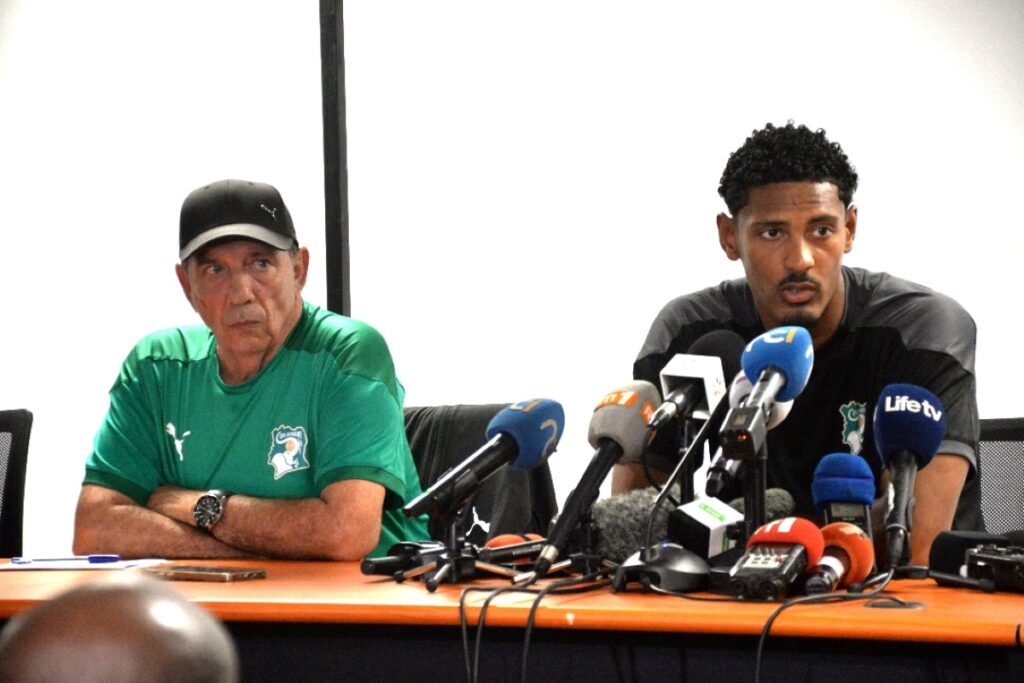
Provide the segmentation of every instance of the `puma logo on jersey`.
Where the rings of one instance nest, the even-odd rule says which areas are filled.
[[[182,434],[180,440],[177,436],[175,426],[171,423],[169,421],[165,427],[166,433],[172,437],[177,452],[179,457],[179,461],[183,461],[184,458],[183,453],[183,445],[185,438],[189,436],[191,432],[190,431],[186,431]]]

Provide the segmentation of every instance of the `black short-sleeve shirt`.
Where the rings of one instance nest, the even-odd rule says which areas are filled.
[[[953,528],[982,530],[977,452],[979,428],[974,369],[976,329],[973,319],[956,301],[930,289],[887,274],[843,266],[846,295],[845,315],[835,335],[816,350],[813,368],[806,388],[796,399],[786,420],[768,433],[767,486],[784,488],[794,496],[797,515],[815,515],[810,486],[819,459],[833,452],[852,452],[864,456],[878,480],[883,465],[874,445],[872,413],[884,386],[897,382],[918,385],[937,395],[946,411],[947,427],[939,452],[958,455],[970,462],[970,472],[958,505]],[[765,331],[757,315],[751,291],[742,278],[671,300],[659,313],[634,364],[634,378],[659,383],[659,371],[676,353],[684,353],[699,337],[715,329],[731,329],[748,341]]]

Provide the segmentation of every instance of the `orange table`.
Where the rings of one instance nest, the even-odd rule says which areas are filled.
[[[443,585],[433,594],[418,580],[399,584],[389,578],[362,576],[356,563],[218,561],[205,564],[266,567],[267,579],[234,583],[173,582],[174,588],[227,622],[238,640],[243,657],[256,655],[271,661],[265,650],[291,654],[328,671],[340,671],[325,660],[333,642],[344,646],[340,666],[357,661],[352,648],[368,648],[369,656],[357,667],[362,675],[385,674],[395,656],[449,657],[446,671],[464,672],[459,626],[458,597],[465,586],[508,586],[504,579],[490,579]],[[999,674],[1021,673],[1021,625],[1024,621],[1024,594],[988,593],[936,586],[935,582],[903,580],[891,583],[888,593],[921,606],[910,609],[870,608],[864,602],[793,606],[775,621],[767,647],[765,670],[782,676],[806,653],[827,663],[829,654],[815,653],[815,648],[868,659],[878,656],[917,659],[929,670],[949,659],[960,664],[996,660]],[[536,614],[530,669],[561,653],[582,658],[571,670],[584,675],[588,642],[605,651],[625,648],[624,656],[680,662],[683,674],[706,656],[710,662],[734,652],[739,668],[749,667],[756,639],[777,603],[703,602],[650,593],[615,593],[607,587],[596,592],[546,596]],[[97,576],[97,571],[0,571],[0,619],[6,619],[74,584]],[[522,648],[524,629],[534,595],[504,593],[488,607],[482,653],[492,662],[502,662]],[[472,593],[467,601],[469,622],[475,625],[486,593]],[[518,658],[507,661],[502,676],[518,679]],[[562,668],[539,670],[576,677]],[[422,662],[424,673],[434,665]],[[266,673],[268,663],[258,665]]]

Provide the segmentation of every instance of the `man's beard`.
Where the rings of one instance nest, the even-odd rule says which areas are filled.
[[[806,328],[809,331],[813,330],[814,326],[818,323],[820,316],[815,316],[808,313],[794,313],[791,316],[784,318],[780,326],[797,326]]]

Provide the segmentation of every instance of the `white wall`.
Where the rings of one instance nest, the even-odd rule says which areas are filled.
[[[349,2],[345,4],[353,314],[376,325],[389,340],[410,404],[556,398],[567,410],[566,434],[551,464],[563,499],[591,456],[585,433],[594,401],[630,377],[631,363],[658,308],[671,297],[742,273],[718,251],[714,227],[718,178],[728,155],[756,127],[793,118],[840,140],[861,174],[859,240],[847,262],[916,279],[955,296],[973,313],[979,326],[978,397],[983,416],[1024,415],[1024,402],[1005,360],[1014,357],[1016,260],[1024,241],[1013,221],[1017,181],[1024,175],[1024,9],[1020,2],[732,2],[709,7],[667,2]],[[0,190],[3,244],[0,286],[9,324],[0,349],[0,407],[27,406],[36,413],[29,472],[26,552],[66,551],[83,460],[106,406],[105,393],[133,340],[151,329],[194,321],[173,277],[177,214],[183,195],[201,183],[228,175],[264,180],[279,186],[313,255],[324,255],[318,30],[315,3],[182,2],[170,7],[110,0],[88,4],[0,0]],[[316,257],[307,298],[324,303],[323,267]]]

